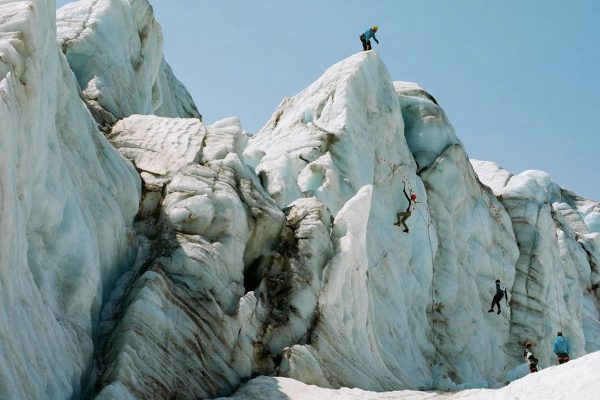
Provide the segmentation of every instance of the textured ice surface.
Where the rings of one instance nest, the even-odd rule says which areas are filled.
[[[132,116],[116,124],[110,137],[122,153],[131,160],[142,173],[145,193],[156,192],[162,199],[138,221],[138,231],[151,237],[151,256],[140,272],[121,305],[122,312],[109,316],[102,353],[103,363],[99,364],[97,381],[90,393],[100,398],[162,398],[173,396],[180,398],[206,397],[226,393],[255,371],[256,347],[264,334],[257,329],[269,308],[260,304],[254,294],[245,290],[246,270],[257,268],[271,258],[270,250],[276,246],[284,216],[260,187],[256,176],[242,161],[241,149],[246,138],[237,119],[228,119],[206,127],[198,119],[174,119],[151,116]],[[272,361],[266,359],[266,371],[273,369]]]
[[[163,60],[160,29],[146,0],[83,0],[59,11],[59,49],[52,2],[4,2],[0,7],[0,229],[1,325],[0,398],[79,398],[119,399],[202,398],[232,394],[248,377],[271,374],[292,379],[257,379],[243,390],[271,390],[277,385],[325,396],[343,396],[351,392],[321,392],[298,383],[377,390],[492,387],[523,375],[522,343],[533,341],[542,369],[554,363],[549,344],[559,329],[571,340],[573,359],[600,348],[599,296],[600,280],[600,205],[559,187],[546,172],[526,171],[516,176],[493,163],[471,161],[436,99],[415,83],[394,82],[376,52],[360,52],[331,67],[313,84],[295,96],[285,99],[259,134],[248,139],[236,117],[204,126],[189,96]],[[501,315],[487,313],[498,278],[509,290],[508,307],[503,299]],[[393,224],[408,205],[402,190],[417,195],[406,233]],[[525,379],[535,387],[542,374]],[[121,156],[95,127],[99,125]],[[353,391],[367,398],[376,394]]]
[[[69,398],[76,396],[91,365],[93,347],[92,340],[103,299],[107,298],[115,281],[134,259],[131,223],[137,211],[140,193],[140,179],[134,168],[105,140],[85,105],[80,99],[75,78],[56,44],[55,11],[54,1],[5,1],[0,6],[0,178],[0,338],[0,398]]]
[[[250,142],[245,154],[254,163],[264,185],[280,206],[303,196],[315,196],[329,207],[336,219],[332,240],[337,253],[324,270],[324,285],[319,298],[319,318],[308,345],[298,345],[284,351],[280,374],[324,386],[356,386],[376,390],[386,390],[398,387],[420,388],[440,384],[448,376],[457,384],[493,384],[504,380],[504,365],[509,362],[501,346],[508,341],[510,312],[491,318],[487,313],[495,278],[501,278],[510,288],[514,275],[514,264],[518,256],[510,219],[491,192],[479,184],[466,155],[450,124],[433,98],[415,84],[392,82],[384,65],[374,52],[357,54],[330,68],[318,81],[296,96],[284,100],[265,127]],[[397,214],[408,206],[402,191],[404,187],[417,195],[418,202],[409,221],[410,235],[393,225]],[[336,236],[338,218],[341,224],[362,227],[364,235]],[[361,201],[347,202],[366,185],[370,194]],[[364,214],[349,211],[350,220],[339,210],[354,206]]]
[[[163,40],[161,27],[154,17],[152,7],[147,0],[82,0],[64,5],[57,13],[58,40],[62,50],[66,56],[81,88],[83,97],[101,124],[111,124],[124,117],[134,114],[150,114],[173,117],[201,117],[187,90],[174,75],[170,67],[164,59],[162,50]]]
[[[598,283],[600,278],[597,261],[600,257],[597,246],[599,234],[590,229],[585,221],[598,210],[599,204],[582,198],[560,188],[547,173],[540,171],[525,171],[518,175],[511,174],[494,163],[471,160],[481,180],[492,187],[511,217],[520,252],[513,289],[511,333],[515,341],[510,347],[514,353],[523,345],[519,338],[533,339],[544,348],[549,348],[557,331],[562,331],[570,339],[572,355],[577,356],[600,349],[600,326],[598,308]],[[550,363],[550,353],[543,353],[539,358],[544,366]]]

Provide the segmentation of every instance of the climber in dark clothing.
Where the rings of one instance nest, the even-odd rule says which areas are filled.
[[[537,366],[538,360],[533,354],[532,343],[528,342],[527,341],[526,346],[524,353],[524,356],[528,364],[529,369],[531,373],[538,372]]]
[[[410,198],[406,191],[406,184],[403,190],[404,195],[408,202],[406,210],[397,214],[397,221],[393,224],[399,226],[403,225],[404,227],[403,232],[408,233],[410,228],[406,225],[406,221],[412,214],[412,209],[413,205],[416,201],[416,194],[411,193]]]
[[[492,303],[490,310],[488,310],[488,312],[493,312],[494,308],[495,303],[496,304],[498,309],[497,314],[500,314],[500,300],[505,296],[507,296],[506,288],[502,287],[500,283],[500,280],[497,279],[495,282],[496,286],[496,293],[493,298]]]
[[[368,29],[363,33],[359,36],[363,46],[363,51],[371,50],[372,49],[370,40],[371,38],[377,42],[379,44],[378,40],[375,36],[375,34],[378,30],[378,26],[376,25],[371,28]]]

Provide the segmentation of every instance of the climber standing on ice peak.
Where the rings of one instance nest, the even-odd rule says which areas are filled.
[[[496,304],[498,309],[496,314],[500,314],[501,310],[500,309],[500,301],[503,297],[507,296],[506,288],[502,286],[499,279],[498,278],[495,282],[496,288],[496,292],[493,298],[492,303],[490,310],[487,311],[489,312],[493,312],[495,303]],[[506,302],[508,306],[508,301],[506,298]]]
[[[399,226],[403,225],[404,227],[403,232],[408,233],[410,228],[406,225],[406,221],[412,214],[412,209],[413,205],[416,201],[416,194],[411,193],[410,198],[406,191],[406,183],[403,189],[404,196],[407,198],[408,204],[406,210],[397,214],[397,222],[394,223],[394,225]]]
[[[375,34],[378,30],[378,26],[374,24],[374,26],[368,29],[363,33],[359,36],[363,46],[363,51],[371,50],[372,49],[370,40],[371,38],[376,41],[379,45],[379,42],[375,35]]]

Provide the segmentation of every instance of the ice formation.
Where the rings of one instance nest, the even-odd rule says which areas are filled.
[[[107,129],[118,120],[134,114],[145,114],[174,117],[194,117],[201,118],[191,97],[184,86],[174,75],[162,54],[163,37],[159,23],[154,18],[152,8],[147,0],[124,1],[110,0],[80,0],[66,5],[58,10],[56,20],[59,45],[65,55],[81,89],[81,96],[103,128]]]
[[[100,310],[118,277],[129,268],[135,255],[134,240],[131,223],[137,211],[140,192],[139,175],[104,138],[86,107],[80,100],[76,81],[64,56],[59,51],[56,43],[55,8],[53,1],[24,2],[8,1],[0,5],[0,114],[2,122],[0,138],[0,277],[2,281],[0,323],[0,398],[68,398],[81,391],[82,382],[91,367],[93,342]]]
[[[0,7],[0,185],[0,264],[1,283],[0,398],[195,399],[230,395],[252,376],[271,375],[250,380],[233,398],[330,396],[379,399],[378,391],[496,387],[523,375],[522,345],[527,339],[535,344],[542,369],[555,362],[549,350],[556,331],[562,330],[572,343],[572,359],[600,350],[600,205],[561,188],[543,171],[526,171],[516,176],[493,163],[471,160],[436,99],[415,83],[394,82],[377,52],[360,52],[331,67],[314,83],[295,96],[284,99],[262,130],[249,139],[236,117],[205,125],[188,93],[162,57],[162,33],[147,0],[84,0],[64,6],[55,17],[53,1],[5,1]],[[599,357],[595,354],[514,383],[498,392],[464,392],[466,396],[510,394],[542,380],[558,380],[565,367],[583,382]],[[510,294],[499,315],[488,313],[496,279],[500,279]],[[417,198],[405,232],[393,223],[408,204],[403,191]],[[453,398],[432,393],[395,392],[384,398]],[[326,391],[342,387],[357,387],[361,390]],[[557,385],[546,398],[560,395]]]

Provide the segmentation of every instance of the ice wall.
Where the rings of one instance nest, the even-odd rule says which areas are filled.
[[[263,312],[254,293],[245,290],[247,269],[257,268],[271,258],[270,250],[276,246],[283,222],[283,215],[261,188],[256,177],[243,161],[241,150],[246,140],[238,120],[233,118],[206,127],[197,119],[179,119],[135,115],[118,122],[110,135],[112,143],[133,162],[141,173],[144,185],[142,208],[136,226],[138,233],[145,236],[149,244],[149,253],[145,262],[129,284],[118,310],[105,316],[103,338],[98,349],[97,370],[88,395],[101,399],[130,398],[204,398],[227,393],[255,371],[268,372],[274,368],[268,357],[260,357],[260,333],[258,329]],[[255,365],[262,360],[268,369]]]
[[[59,11],[58,43],[53,2],[6,2],[0,5],[0,117],[0,227],[4,241],[0,244],[1,324],[0,398],[203,398],[227,395],[254,375],[277,375],[332,388],[346,386],[374,390],[499,386],[522,363],[521,346],[526,339],[535,343],[543,367],[553,362],[547,349],[559,328],[572,340],[573,358],[599,349],[600,205],[558,187],[547,174],[529,171],[516,176],[491,163],[471,161],[437,101],[416,83],[394,82],[376,52],[360,52],[331,67],[314,83],[295,96],[285,99],[258,135],[248,139],[236,117],[204,125],[192,101],[163,58],[161,31],[146,0],[83,0]],[[509,302],[500,315],[488,313],[496,278],[509,288]],[[393,223],[408,206],[403,190],[418,197],[405,232]]]
[[[539,171],[527,171],[514,175],[494,163],[472,160],[478,175],[497,195],[511,218],[520,252],[519,258],[515,266],[516,274],[511,305],[512,311],[510,352],[515,354],[525,340],[531,341],[542,349],[550,349],[558,330],[570,339],[572,356],[577,357],[587,353],[600,350],[600,323],[598,285],[600,278],[598,266],[600,233],[594,230],[593,218],[600,208],[599,203],[584,199],[558,186],[547,173]],[[552,364],[549,351],[542,351],[539,357],[542,365]]]
[[[175,76],[163,56],[163,39],[161,27],[155,19],[151,5],[147,0],[81,0],[63,6],[57,13],[58,40],[82,91],[83,98],[106,131],[118,120],[133,114],[145,114],[174,117],[192,117],[201,118],[192,99],[187,90]]]
[[[395,82],[405,124],[406,141],[418,165],[418,172],[427,190],[428,202],[439,243],[435,257],[433,276],[433,314],[432,335],[436,350],[435,356],[436,372],[434,386],[444,385],[440,380],[446,375],[456,384],[487,385],[502,381],[505,367],[509,362],[504,345],[508,340],[511,309],[506,306],[506,300],[502,302],[503,312],[499,316],[487,314],[494,292],[494,280],[499,279],[510,291],[514,278],[514,266],[519,254],[509,216],[488,188],[481,184],[475,174],[462,144],[455,135],[453,128],[434,98],[416,84],[403,82]]]
[[[0,163],[0,337],[0,398],[70,398],[77,395],[91,365],[94,333],[101,306],[119,275],[130,265],[134,255],[131,222],[137,211],[140,193],[139,177],[134,168],[105,140],[85,105],[80,99],[75,78],[56,43],[55,6],[53,1],[5,1],[0,6]]]
[[[394,83],[375,52],[357,54],[330,68],[318,81],[296,96],[284,100],[269,122],[250,143],[245,153],[249,160],[254,160],[261,181],[281,207],[298,197],[315,196],[325,203],[341,223],[361,227],[367,234],[362,240],[358,234],[335,236],[336,226],[331,238],[338,252],[324,269],[324,285],[319,298],[319,319],[310,344],[285,349],[281,374],[324,386],[357,386],[374,390],[388,390],[395,387],[425,387],[442,384],[441,380],[450,377],[455,383],[492,384],[503,379],[505,355],[500,346],[508,340],[510,312],[491,319],[487,313],[495,278],[501,278],[510,288],[514,275],[514,264],[518,256],[510,219],[494,196],[478,182],[463,148],[442,111],[431,96],[414,84]],[[393,225],[397,214],[408,206],[402,188],[417,194],[418,203],[409,222],[410,234]],[[346,221],[338,211],[354,206],[363,216]],[[365,184],[371,186],[369,199],[348,202]]]

